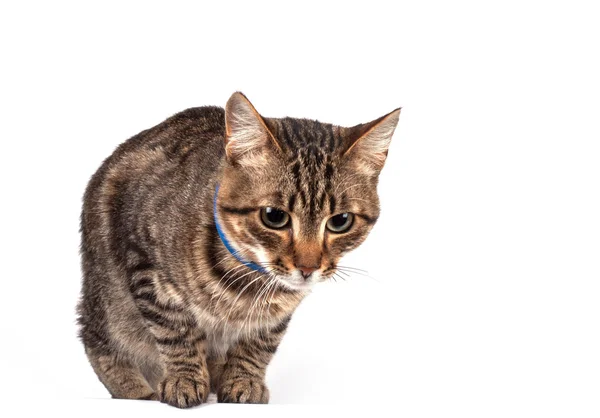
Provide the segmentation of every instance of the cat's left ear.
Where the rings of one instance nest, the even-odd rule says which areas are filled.
[[[389,146],[394,132],[398,123],[401,109],[401,107],[375,120],[365,124],[361,124],[350,128],[342,128],[342,133],[346,140],[346,147],[343,154],[346,158],[354,159],[357,162],[366,170],[376,174],[383,168],[387,155]]]
[[[256,167],[261,165],[266,162],[265,154],[268,150],[273,148],[280,149],[279,145],[268,128],[263,119],[248,99],[240,92],[236,92],[231,96],[226,105],[225,112],[225,117],[226,133],[225,144],[226,156],[230,162],[243,165]]]

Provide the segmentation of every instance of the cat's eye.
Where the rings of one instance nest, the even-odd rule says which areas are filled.
[[[264,224],[268,227],[274,229],[280,229],[286,226],[289,222],[290,218],[288,214],[284,211],[271,207],[266,207],[261,209],[261,219]]]
[[[332,217],[328,220],[326,226],[329,231],[337,233],[341,233],[345,232],[350,229],[353,223],[354,215],[351,213],[342,213]]]

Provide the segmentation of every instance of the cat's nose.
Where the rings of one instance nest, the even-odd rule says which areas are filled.
[[[301,266],[297,268],[300,270],[300,271],[304,279],[308,279],[310,276],[317,268],[313,267],[309,267]]]

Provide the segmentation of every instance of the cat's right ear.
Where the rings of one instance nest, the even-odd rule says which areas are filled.
[[[263,119],[250,102],[241,92],[236,92],[231,96],[226,105],[225,112],[225,123],[226,127],[225,144],[226,155],[228,160],[235,164],[240,164],[246,166],[259,166],[267,162],[265,155],[268,149],[274,147],[280,149],[278,144],[266,125]]]

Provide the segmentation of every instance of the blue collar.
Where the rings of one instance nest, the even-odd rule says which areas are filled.
[[[264,274],[268,273],[263,267],[251,261],[245,260],[239,255],[238,251],[234,249],[230,242],[227,238],[223,229],[219,221],[217,214],[217,198],[219,189],[219,185],[217,185],[215,191],[213,202],[213,215],[216,229],[219,236],[222,242],[225,247],[239,262],[243,264],[247,267],[251,269]]]

